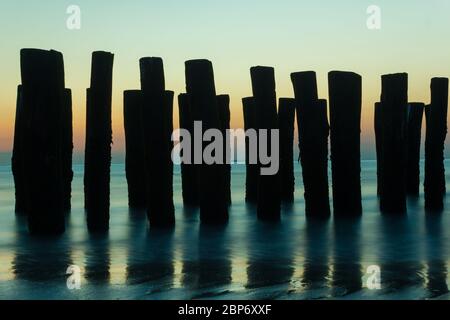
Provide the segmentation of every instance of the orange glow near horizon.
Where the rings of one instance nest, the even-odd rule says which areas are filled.
[[[3,153],[11,151],[13,138],[15,115],[15,106],[16,92],[3,97],[2,105],[7,105],[4,115],[1,119],[0,142],[0,149]],[[73,92],[73,118],[74,140],[75,152],[83,152],[84,148],[85,130],[85,97],[84,90],[78,90]],[[113,152],[124,152],[124,140],[122,91],[134,86],[119,88],[115,86],[113,96],[112,114],[113,122]],[[369,91],[364,87],[364,92],[361,125],[362,130],[361,137],[362,144],[373,145],[374,140],[373,133],[373,105],[378,99],[379,94],[376,90],[380,90],[379,86]],[[230,90],[230,92],[239,92],[241,95],[231,95],[231,128],[243,128],[242,98],[251,95],[251,88],[247,88],[247,91],[241,90]],[[410,86],[413,92],[409,94],[414,100],[428,102],[429,98],[429,89],[425,82],[421,85],[414,83]],[[175,92],[174,103],[174,128],[178,128],[178,107],[177,96],[182,90]],[[292,96],[292,88],[277,88],[278,96]],[[322,98],[327,96],[327,84],[319,81],[319,91]],[[218,94],[226,92],[218,90]],[[420,86],[422,90],[415,90]],[[166,86],[170,89],[170,83]]]

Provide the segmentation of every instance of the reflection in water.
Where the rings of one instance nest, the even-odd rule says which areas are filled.
[[[258,221],[248,227],[246,231],[248,235],[247,245],[248,249],[247,283],[245,288],[252,289],[282,284],[289,285],[295,270],[292,257],[293,247],[293,241],[297,236],[292,228],[292,224],[285,221],[277,223],[267,223]]]
[[[338,296],[349,295],[362,289],[362,274],[360,260],[360,243],[361,221],[360,217],[354,219],[339,219],[334,221],[334,240],[333,244],[334,250],[333,277],[333,295]]]
[[[89,235],[89,239],[86,252],[85,275],[85,279],[94,284],[108,284],[110,280],[110,252],[109,245],[110,243],[109,234],[97,234],[95,235]]]
[[[182,278],[183,285],[193,290],[203,290],[207,288],[214,291],[218,288],[231,284],[232,278],[232,267],[230,257],[230,247],[232,240],[227,235],[227,226],[208,226],[201,224],[199,228],[196,242],[192,241],[191,245],[196,247],[198,251],[195,253],[191,250],[187,250],[184,255],[183,262],[183,280]],[[191,241],[196,236],[190,231],[187,235]],[[198,294],[197,298],[201,297],[202,293]],[[213,292],[203,293],[210,295]]]
[[[330,245],[329,236],[329,221],[311,220],[312,219],[306,221],[305,258],[302,285],[306,290],[325,287],[328,279],[329,269],[329,263],[328,258]]]
[[[173,237],[174,231],[172,228],[166,229],[161,229],[149,228],[145,212],[134,211],[130,211],[129,242],[128,264],[126,272],[127,274],[127,284],[131,285],[149,282],[158,282],[160,287],[171,287],[173,282],[174,269],[173,254]]]
[[[127,216],[127,195],[122,166],[112,166],[112,209],[109,236],[89,236],[86,229],[83,201],[83,181],[82,166],[75,166],[73,205],[66,234],[56,238],[42,238],[28,236],[26,218],[14,215],[14,203],[4,199],[14,199],[14,190],[10,175],[0,168],[0,238],[0,257],[9,257],[2,260],[4,274],[0,279],[0,298],[41,299],[62,299],[206,298],[257,299],[265,298],[318,299],[331,297],[357,299],[362,298],[395,299],[448,298],[448,260],[450,252],[450,214],[424,214],[423,197],[409,200],[407,216],[391,217],[379,214],[375,196],[367,196],[369,190],[376,191],[376,162],[363,162],[364,189],[364,214],[361,219],[342,221],[338,220],[312,221],[305,219],[303,198],[299,189],[294,208],[284,204],[280,223],[270,224],[258,222],[254,206],[246,204],[243,199],[245,192],[245,169],[233,171],[233,204],[228,225],[222,228],[202,226],[199,222],[198,209],[183,209],[180,188],[174,193],[177,212],[177,224],[175,230],[157,230],[149,228],[145,211],[130,211]],[[382,290],[362,289],[361,279],[366,279],[366,267],[377,264],[381,269]],[[84,270],[81,290],[68,290],[66,270],[70,264],[77,264]],[[445,198],[446,207],[450,208],[449,198]]]
[[[199,213],[199,208],[186,205],[187,206],[183,206],[183,216],[187,221],[192,220],[196,220],[197,217]]]
[[[420,248],[418,244],[418,232],[417,228],[413,228],[416,217],[412,218],[407,215],[390,216],[388,215],[381,215],[380,221],[381,223],[380,234],[382,238],[381,245],[381,282],[382,288],[388,292],[395,293],[407,287],[415,286],[419,286],[423,283],[423,279],[421,275],[421,263],[415,259],[418,253]]]
[[[426,286],[430,293],[430,298],[438,297],[449,292],[447,284],[447,268],[445,259],[443,255],[442,230],[442,215],[438,214],[434,215],[428,214],[425,219],[426,235],[427,276],[427,286]]]
[[[214,227],[202,225],[200,227],[198,244],[199,248],[199,269],[198,286],[203,287],[225,285],[231,283],[231,270],[230,251],[229,247],[231,239],[227,239],[226,232],[226,226],[222,227]]]
[[[68,240],[66,236],[54,237],[37,237],[29,235],[27,227],[26,217],[20,216],[16,216],[16,231],[15,256],[11,266],[16,279],[41,282],[45,281],[56,282],[65,285],[66,279],[66,271],[68,266],[72,264],[69,253]]]

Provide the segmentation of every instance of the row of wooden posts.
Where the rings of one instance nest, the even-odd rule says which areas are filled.
[[[280,169],[277,175],[267,176],[259,174],[262,164],[246,164],[246,201],[256,204],[259,220],[280,220],[281,203],[294,201],[294,179],[293,144],[296,113],[304,190],[305,213],[308,218],[326,218],[330,216],[328,176],[328,138],[331,144],[333,208],[335,217],[351,217],[362,215],[360,149],[360,131],[362,96],[362,78],[356,73],[335,71],[329,73],[329,123],[327,100],[319,99],[315,72],[298,72],[291,75],[296,99],[280,98],[277,111],[274,68],[257,66],[250,69],[253,96],[242,99],[245,129],[280,129]],[[22,83],[18,88],[17,108],[12,163],[16,194],[16,212],[27,214],[30,232],[38,234],[53,234],[64,232],[65,214],[71,206],[72,158],[73,147],[71,90],[65,88],[63,55],[59,52],[24,48],[21,52],[21,71]],[[433,78],[431,82],[431,103],[427,107],[422,103],[408,103],[408,74],[382,75],[382,91],[380,103],[375,105],[375,126],[377,161],[378,192],[381,212],[396,214],[406,212],[406,194],[418,195],[420,182],[420,146],[423,111],[426,117],[425,162],[425,207],[430,210],[442,210],[445,191],[444,146],[447,130],[448,78]],[[140,63],[141,90],[124,91],[124,119],[126,142],[126,172],[130,207],[146,209],[150,225],[157,227],[169,227],[174,225],[172,141],[174,92],[166,90],[162,58],[141,58]],[[107,52],[94,52],[92,56],[91,83],[87,93],[86,141],[84,183],[87,224],[90,231],[106,231],[109,226],[111,145],[112,141],[111,114],[112,80],[114,55]],[[207,60],[192,60],[185,63],[186,93],[178,96],[180,127],[194,133],[194,121],[202,121],[203,130],[214,128],[223,132],[230,127],[230,100],[228,95],[216,95],[212,63]],[[231,165],[227,164],[181,164],[183,202],[187,206],[199,207],[202,224],[226,224],[231,203]],[[246,159],[250,148],[246,140]]]

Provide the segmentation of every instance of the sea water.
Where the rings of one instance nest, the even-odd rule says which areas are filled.
[[[107,235],[90,235],[87,231],[83,206],[83,165],[74,164],[72,210],[68,217],[65,235],[54,238],[30,237],[25,218],[14,215],[14,188],[10,165],[0,165],[0,299],[439,299],[449,299],[450,209],[450,198],[445,199],[446,208],[442,214],[425,214],[423,192],[418,199],[408,199],[408,214],[400,217],[390,217],[380,214],[376,188],[376,161],[362,161],[362,191],[364,212],[362,218],[340,221],[332,219],[326,222],[306,221],[304,214],[304,203],[300,164],[295,164],[296,190],[293,205],[283,205],[281,223],[265,223],[257,221],[255,208],[245,204],[245,164],[232,165],[232,204],[228,226],[210,227],[200,225],[198,210],[182,207],[180,168],[176,166],[174,172],[174,199],[176,210],[176,227],[171,231],[150,229],[144,212],[129,210],[124,165],[116,162],[111,168],[111,209],[110,230]],[[79,268],[80,287],[76,290],[67,285],[69,265]],[[382,285],[376,290],[370,284],[374,265]],[[450,163],[446,162],[446,169],[450,173]]]

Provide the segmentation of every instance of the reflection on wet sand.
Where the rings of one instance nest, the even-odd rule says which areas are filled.
[[[130,222],[129,231],[128,260],[126,273],[127,283],[129,285],[151,282],[158,282],[158,287],[171,288],[173,281],[174,268],[173,249],[173,239],[174,231],[172,228],[168,229],[154,229],[148,227],[147,218],[144,212],[134,211],[130,211],[129,218]]]
[[[66,278],[66,271],[68,266],[72,264],[70,256],[70,247],[68,241],[67,236],[53,237],[38,237],[30,236],[27,229],[26,217],[16,216],[16,231],[15,256],[12,265],[12,269],[15,279],[42,282],[50,281],[59,283],[65,286]]]
[[[445,257],[443,254],[442,227],[442,215],[440,214],[432,215],[434,214],[428,214],[425,218],[426,240],[427,274],[427,280],[426,287],[429,292],[429,298],[435,298],[448,293],[449,291],[447,283],[448,272]]]
[[[334,238],[333,245],[334,249],[333,266],[333,279],[332,283],[333,287],[333,296],[343,296],[351,294],[361,290],[362,286],[362,273],[360,260],[361,258],[360,248],[361,224],[360,218],[348,219],[343,219],[335,220],[333,228],[334,234]]]
[[[196,247],[197,252],[189,254],[184,254],[182,271],[183,275],[182,280],[183,285],[193,290],[193,298],[200,298],[220,294],[224,292],[223,288],[229,286],[232,281],[232,266],[230,257],[231,253],[230,247],[232,240],[227,235],[227,226],[212,226],[200,225],[199,228],[197,240],[191,244]],[[195,237],[190,237],[188,238],[195,239]]]
[[[306,220],[305,245],[305,259],[302,283],[302,286],[307,290],[326,287],[327,285],[327,279],[329,272],[329,250],[330,246],[329,231],[329,221]]]
[[[286,221],[276,223],[256,222],[248,227],[246,231],[248,237],[247,244],[247,257],[248,261],[247,272],[247,280],[246,289],[252,289],[281,285],[289,287],[291,279],[295,270],[293,255],[293,244],[298,235],[293,232],[292,225]],[[268,292],[269,296],[264,296],[264,298],[275,298]]]
[[[408,287],[417,286],[421,286],[423,282],[421,271],[422,267],[420,261],[414,259],[420,249],[417,240],[418,231],[415,224],[411,222],[411,217],[404,215],[381,215],[380,220],[381,225],[380,234],[385,239],[380,243],[381,279],[381,283],[383,290],[387,293],[395,294]]]
[[[108,284],[110,281],[110,249],[109,247],[110,243],[109,234],[100,234],[96,235],[89,235],[89,237],[86,251],[85,274],[85,279],[90,282],[94,284]]]

